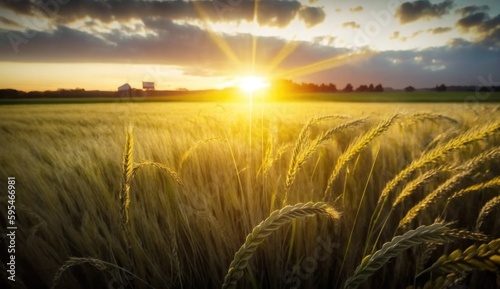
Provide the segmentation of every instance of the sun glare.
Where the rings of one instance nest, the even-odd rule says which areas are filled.
[[[264,80],[263,78],[254,76],[249,76],[241,79],[239,83],[239,87],[243,90],[247,92],[252,93],[255,91],[260,90],[269,86],[269,83]]]

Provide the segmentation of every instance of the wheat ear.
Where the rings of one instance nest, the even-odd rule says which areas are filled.
[[[448,242],[454,240],[455,236],[448,234],[452,231],[447,226],[441,223],[435,223],[428,226],[421,226],[414,230],[410,230],[402,235],[394,237],[392,240],[382,245],[381,249],[372,254],[365,256],[361,263],[355,270],[353,276],[348,279],[344,285],[345,289],[351,288],[356,288],[370,277],[375,272],[379,269],[391,259],[397,256],[402,252],[412,247],[428,242]]]
[[[439,173],[444,172],[442,171],[447,171],[448,169],[444,167],[440,167],[438,168],[429,170],[424,173],[417,178],[409,182],[401,192],[397,195],[396,199],[393,203],[392,207],[394,208],[396,207],[405,200],[409,197],[410,197],[412,193],[422,186],[428,181]]]
[[[321,121],[326,120],[340,118],[345,118],[344,116],[336,115],[326,115],[328,116],[315,117],[311,118],[303,127],[298,137],[293,150],[292,153],[290,164],[289,172],[298,160],[300,154],[303,150],[306,143],[307,143],[307,139],[309,135],[309,130],[313,124],[317,123]],[[287,181],[288,179],[288,174],[287,176]]]
[[[455,119],[451,117],[445,115],[432,113],[424,112],[420,113],[417,113],[409,115],[408,120],[411,121],[417,122],[418,121],[431,121],[433,122],[439,120],[445,120],[456,125],[460,123]]]
[[[142,168],[147,166],[151,166],[156,168],[164,172],[177,182],[179,185],[183,186],[183,183],[178,174],[175,170],[172,169],[167,166],[157,162],[148,161],[144,161],[144,162],[137,163],[134,167],[132,173],[132,179],[136,175],[138,170]]]
[[[122,163],[122,180],[120,196],[121,205],[121,209],[122,225],[126,225],[129,220],[130,192],[131,184],[131,180],[133,176],[133,159],[134,141],[133,136],[132,125],[127,128],[126,141],[123,154]]]
[[[491,124],[478,128],[471,128],[466,132],[450,140],[444,144],[430,150],[418,159],[413,161],[404,169],[397,174],[392,180],[387,183],[379,197],[377,204],[378,208],[386,200],[389,193],[393,191],[398,184],[409,177],[414,172],[418,169],[435,162],[442,157],[451,152],[464,147],[471,143],[482,140],[500,131],[500,122]]]
[[[108,268],[114,268],[119,270],[133,277],[137,280],[143,283],[148,287],[154,289],[154,288],[147,283],[144,279],[140,278],[136,275],[122,267],[105,261],[94,258],[84,257],[86,258],[78,257],[70,257],[57,271],[52,282],[51,289],[55,289],[65,271],[74,266],[88,264],[100,270],[104,270]]]
[[[485,220],[492,212],[495,207],[500,206],[500,195],[499,195],[488,201],[482,208],[480,212],[476,221],[476,231],[480,231],[484,224]]]
[[[334,219],[338,219],[340,215],[337,211],[327,204],[320,202],[315,203],[311,202],[307,203],[300,203],[293,206],[287,206],[279,210],[274,211],[263,221],[260,224],[253,228],[252,232],[247,236],[245,242],[235,254],[224,280],[222,288],[234,288],[238,280],[242,277],[244,269],[247,267],[249,260],[257,249],[260,244],[265,240],[265,238],[282,226],[289,223],[294,219],[308,217],[320,214],[326,215]]]
[[[449,199],[449,201],[459,198],[474,192],[481,191],[487,189],[494,188],[500,186],[500,177],[495,177],[489,181],[473,185],[467,188],[461,190],[457,192],[452,196]]]
[[[91,258],[82,258],[70,257],[57,271],[55,274],[54,279],[53,279],[51,288],[54,289],[58,284],[64,272],[70,268],[74,266],[85,264],[89,264],[96,268],[100,270],[102,270],[106,269],[106,266],[105,266],[103,261],[97,259]]]
[[[326,201],[328,197],[329,193],[334,182],[341,170],[345,165],[348,162],[364,149],[373,139],[380,135],[388,129],[393,123],[398,116],[397,113],[386,120],[381,122],[367,132],[356,141],[352,143],[342,155],[338,159],[334,169],[329,178],[324,194],[323,200]]]
[[[298,142],[293,152],[286,178],[285,183],[285,192],[283,202],[283,204],[286,204],[288,196],[288,192],[291,186],[295,180],[297,173],[300,168],[308,159],[321,145],[332,137],[337,133],[348,128],[359,124],[365,121],[365,119],[358,119],[353,121],[352,121],[339,125],[324,132],[313,141],[306,146],[306,140],[302,138],[302,131]],[[295,151],[299,148],[298,152]]]
[[[178,166],[177,171],[180,172],[182,171],[183,165],[184,163],[195,150],[203,144],[216,140],[220,139],[218,138],[207,138],[199,140],[192,145],[187,151],[185,151],[180,160]]]
[[[463,179],[471,174],[482,164],[493,159],[500,157],[500,148],[497,147],[481,154],[469,160],[464,164],[457,168],[459,172],[442,184],[435,190],[429,194],[422,200],[409,210],[405,216],[400,222],[399,227],[402,228],[410,224],[411,221],[416,218],[419,213],[429,207],[440,199],[445,197],[447,193],[454,189]]]
[[[444,273],[459,273],[465,271],[471,271],[476,269],[486,271],[490,271],[494,272],[500,269],[500,239],[495,239],[488,243],[480,245],[479,247],[475,244],[469,247],[464,251],[457,249],[450,254],[441,256],[432,266],[420,273],[417,277],[429,271],[436,271]]]

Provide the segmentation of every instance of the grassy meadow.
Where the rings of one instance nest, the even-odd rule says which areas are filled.
[[[2,288],[15,284],[16,288],[385,288],[472,288],[499,288],[500,246],[500,106],[496,104],[432,103],[391,103],[279,102],[264,104],[256,100],[251,107],[248,103],[159,102],[0,105],[0,179],[5,193],[8,176],[16,177],[16,282],[3,283]],[[7,226],[7,194],[2,192],[0,211],[2,230]],[[0,255],[3,267],[7,262],[6,249]]]

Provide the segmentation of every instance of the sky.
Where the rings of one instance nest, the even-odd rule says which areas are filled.
[[[253,75],[299,82],[332,83],[342,89],[348,82],[356,87],[362,84],[381,83],[384,87],[401,88],[411,85],[418,88],[431,87],[443,83],[450,85],[500,85],[500,0],[465,1],[461,0],[422,0],[414,1],[392,0],[353,1],[343,0],[266,0],[255,1],[239,0],[146,1],[124,0],[0,0],[0,88],[11,88],[28,91],[82,88],[88,90],[116,90],[118,86],[127,83],[136,88],[142,88],[142,81],[155,81],[157,89],[209,89],[226,87],[244,76]]]

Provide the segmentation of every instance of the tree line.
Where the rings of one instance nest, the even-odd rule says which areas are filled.
[[[356,88],[351,84],[349,83],[342,89],[338,89],[336,85],[332,83],[323,83],[319,84],[311,83],[296,83],[290,80],[276,80],[272,82],[271,87],[276,90],[279,91],[306,92],[311,93],[325,93],[342,92],[346,93],[357,92],[383,92],[384,89],[381,83],[375,86],[373,84],[365,85],[361,85]]]

